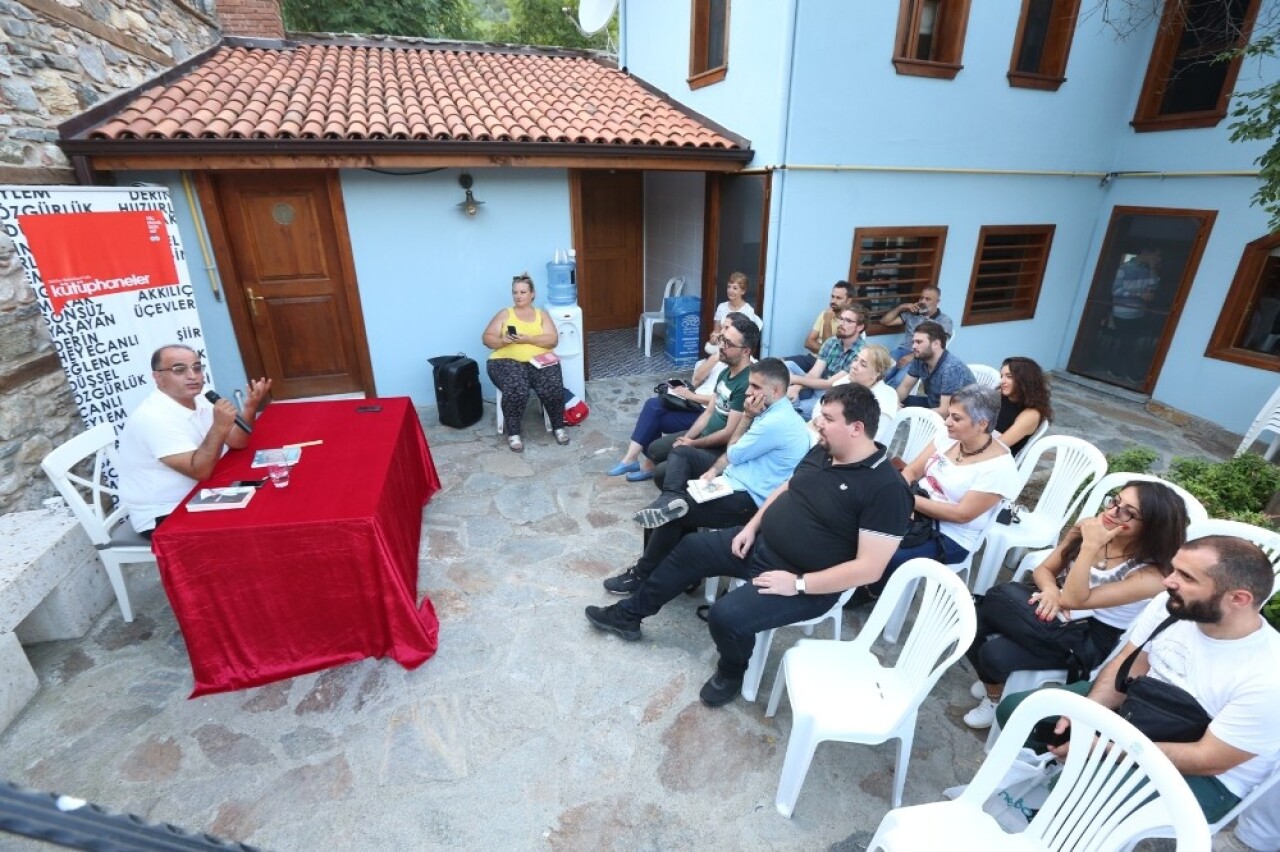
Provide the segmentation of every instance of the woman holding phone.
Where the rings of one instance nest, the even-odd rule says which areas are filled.
[[[548,314],[534,307],[535,285],[526,272],[513,277],[511,289],[513,305],[496,313],[481,336],[484,345],[493,350],[486,367],[489,378],[500,391],[505,433],[509,448],[514,452],[522,452],[521,427],[530,389],[537,394],[549,416],[556,442],[562,445],[569,444],[564,418],[564,388],[560,363],[551,364],[540,369],[531,362],[535,357],[552,351],[558,343],[558,334]]]

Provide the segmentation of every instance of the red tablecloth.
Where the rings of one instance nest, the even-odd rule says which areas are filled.
[[[271,404],[257,421],[249,449],[227,452],[201,487],[224,486],[235,480],[264,478],[266,469],[250,469],[254,450],[321,439],[323,444],[304,448],[286,489],[265,484],[244,509],[191,513],[180,507],[157,528],[152,541],[164,586],[185,639],[196,685],[191,697],[260,685],[370,657],[388,656],[411,670],[430,658],[437,648],[438,624],[430,599],[416,600],[422,507],[439,488],[439,480],[414,409],[407,398]],[[358,412],[358,408],[380,406],[377,412]]]

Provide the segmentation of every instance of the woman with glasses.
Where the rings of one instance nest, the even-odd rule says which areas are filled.
[[[484,345],[493,350],[485,367],[489,378],[500,391],[505,433],[510,450],[518,453],[523,451],[521,428],[530,388],[538,395],[550,419],[556,443],[563,445],[570,443],[564,419],[565,396],[561,368],[558,362],[540,368],[533,363],[534,358],[552,351],[558,343],[558,333],[549,315],[533,306],[535,284],[526,272],[513,277],[511,289],[513,305],[496,313],[481,336]]]
[[[698,418],[701,410],[675,410],[664,403],[662,395],[656,392],[646,401],[638,417],[626,452],[620,461],[607,472],[608,476],[626,475],[629,481],[643,481],[652,477],[651,472],[640,471],[640,456],[652,441],[663,435],[687,431]],[[713,355],[696,363],[690,385],[669,386],[666,393],[702,407],[712,402],[716,382],[727,365],[718,357],[721,332],[728,319],[722,319],[716,322],[707,346]]]
[[[1101,664],[1148,601],[1163,590],[1163,578],[1170,573],[1172,557],[1184,543],[1188,520],[1184,502],[1173,490],[1160,483],[1135,480],[1104,501],[1103,511],[1072,526],[1046,560],[1032,572],[1032,583],[1007,583],[992,588],[977,604],[977,635],[966,655],[980,678],[970,690],[980,703],[963,718],[970,728],[990,728],[1007,678],[1014,671],[1068,668],[1072,680],[1089,677],[1092,669]]]

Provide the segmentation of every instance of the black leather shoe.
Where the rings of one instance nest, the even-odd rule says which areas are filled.
[[[641,637],[640,620],[628,616],[620,611],[618,605],[613,605],[608,607],[588,606],[585,610],[586,617],[591,624],[599,629],[615,633],[623,639],[629,641],[638,641]]]
[[[740,692],[742,687],[742,678],[731,679],[722,675],[717,671],[704,685],[700,692],[700,700],[709,707],[717,707],[722,706],[734,700]]]

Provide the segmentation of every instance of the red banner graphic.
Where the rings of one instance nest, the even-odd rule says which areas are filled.
[[[179,280],[163,212],[155,211],[96,212],[26,215],[18,215],[18,223],[25,235],[55,316],[69,301],[178,284]]]

